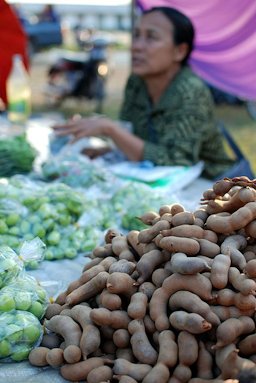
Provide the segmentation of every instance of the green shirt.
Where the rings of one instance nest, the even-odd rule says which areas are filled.
[[[145,84],[142,79],[134,75],[130,76],[126,86],[125,95],[119,119],[132,122],[134,134],[141,138],[145,141],[143,159],[152,161],[156,165],[192,165],[202,160],[205,165],[203,176],[210,178],[214,178],[223,173],[233,164],[233,160],[228,157],[224,150],[222,137],[218,130],[214,117],[214,105],[209,90],[200,78],[193,73],[188,67],[184,67],[174,78],[156,105],[152,105]]]

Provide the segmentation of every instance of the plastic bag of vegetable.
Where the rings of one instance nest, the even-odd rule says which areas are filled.
[[[11,311],[0,314],[0,360],[6,362],[18,362],[27,359],[30,351],[35,347],[40,344],[43,333],[42,327],[39,321],[32,313],[24,311],[16,310]]]

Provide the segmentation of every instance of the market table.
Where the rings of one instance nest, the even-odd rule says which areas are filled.
[[[69,283],[76,279],[81,275],[82,269],[88,260],[85,256],[80,256],[72,260],[65,259],[56,261],[43,261],[37,269],[28,272],[44,285],[50,287],[50,290],[54,296],[65,289]],[[67,381],[61,377],[58,369],[54,369],[49,367],[38,368],[30,365],[28,361],[17,363],[0,363],[0,381],[7,383],[25,383],[62,383]],[[181,191],[177,195],[179,198],[179,202],[183,204],[188,210],[198,205],[203,191],[212,186],[210,181],[200,178]]]
[[[81,255],[72,260],[66,259],[51,261],[43,261],[36,270],[32,270],[28,272],[47,288],[50,295],[55,297],[68,286],[68,284],[79,277],[85,264],[89,258]],[[7,383],[24,383],[41,383],[48,382],[59,383],[67,381],[60,376],[58,369],[54,369],[49,367],[39,368],[33,367],[26,361],[16,363],[0,363],[0,381]],[[56,115],[54,118],[50,115],[45,115],[32,119],[29,123],[27,129],[27,135],[30,142],[35,146],[39,153],[36,162],[36,167],[40,167],[40,164],[49,156],[49,139],[51,132],[50,126],[55,122],[60,120],[62,116]],[[200,203],[200,199],[204,191],[212,186],[212,182],[202,178],[197,178],[180,190],[176,190],[174,196],[177,202],[182,204],[188,210],[193,212]]]

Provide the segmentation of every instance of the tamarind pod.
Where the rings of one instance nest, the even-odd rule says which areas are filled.
[[[201,378],[197,377],[199,378],[193,378],[188,381],[188,383],[239,383],[238,380],[233,380],[225,381],[221,379],[215,378],[217,379],[205,379]]]
[[[251,253],[254,255],[254,258],[250,260],[249,261],[248,260],[244,269],[245,274],[250,278],[256,278],[256,259],[253,259],[256,258],[254,253]],[[245,257],[245,252],[244,255]]]
[[[125,259],[119,259],[119,260],[112,264],[107,271],[108,271],[110,275],[111,273],[116,272],[121,272],[126,273],[130,275],[133,273],[136,267],[136,263],[134,262],[129,261]]]
[[[178,357],[179,363],[183,365],[190,366],[194,364],[198,358],[198,342],[195,336],[192,334],[186,331],[182,330],[178,335],[177,339],[178,351]]]
[[[57,297],[55,300],[55,304],[56,303],[60,305],[64,305],[66,302],[66,298],[68,294],[67,291],[63,291],[65,292],[61,292]]]
[[[210,215],[211,214],[212,214],[224,211],[233,213],[235,211],[242,207],[247,203],[250,202],[254,202],[256,198],[256,194],[255,190],[248,188],[240,188],[234,193],[228,201],[223,200],[219,200],[215,208],[214,208],[212,204],[213,209],[207,209]]]
[[[95,296],[99,293],[106,287],[106,283],[109,276],[108,272],[103,271],[99,273],[89,281],[79,287],[67,295],[66,302],[67,304],[74,305],[81,302],[85,301]]]
[[[200,250],[199,251],[200,255],[206,256],[210,258],[214,258],[215,256],[221,252],[220,247],[218,244],[211,242],[208,240],[203,238],[201,239],[197,239],[197,243],[198,242],[200,246]]]
[[[245,295],[251,294],[256,295],[256,283],[254,280],[247,277],[246,274],[241,274],[239,270],[235,267],[230,267],[228,276],[230,284],[237,290],[241,292],[244,296]]]
[[[63,357],[65,362],[71,364],[76,363],[80,361],[82,356],[81,348],[77,346],[73,345],[68,345],[63,351]],[[63,364],[63,360],[62,363],[60,364]]]
[[[251,221],[248,225],[246,225],[244,229],[247,236],[249,237],[256,238],[256,220]]]
[[[218,214],[213,214],[208,217],[206,223],[207,228],[212,230],[217,233],[230,234],[237,230],[241,229],[247,225],[256,218],[256,202],[248,202],[245,206],[241,207],[229,216],[227,217],[221,216]]]
[[[212,379],[213,377],[213,371],[212,373],[213,367],[213,358],[212,354],[208,351],[204,343],[205,342],[199,341],[198,359],[197,360],[196,364],[198,377],[204,379]]]
[[[100,296],[100,302],[101,306],[107,309],[112,310],[116,310],[120,309],[122,305],[122,301],[121,297],[117,294],[111,293],[105,288],[101,293]]]
[[[216,364],[220,371],[221,369],[222,371],[223,365],[225,362],[225,360],[230,353],[232,351],[236,349],[237,348],[235,344],[233,343],[230,344],[225,346],[224,346],[215,350],[215,360]]]
[[[113,378],[117,380],[119,381],[117,382],[124,383],[138,383],[137,380],[136,380],[131,377],[127,375],[113,375]]]
[[[193,214],[194,214],[195,219],[199,219],[205,223],[207,218],[208,218],[209,214],[207,212],[205,208],[201,207],[196,210],[195,210]]]
[[[185,208],[179,203],[174,203],[170,205],[171,209],[171,213],[174,217],[177,214],[185,211]]]
[[[179,309],[183,309],[184,311],[197,313],[203,317],[214,326],[220,325],[220,321],[217,315],[212,311],[210,306],[205,302],[197,295],[189,291],[185,291],[181,290],[176,292],[170,296],[169,301],[169,307],[172,312]]]
[[[256,352],[256,334],[251,334],[247,336],[238,343],[238,348],[241,354],[245,356],[249,356],[255,354]]]
[[[131,363],[135,363],[135,358],[133,354],[132,349],[129,347],[121,349],[117,348],[116,353],[116,359],[123,359]]]
[[[159,247],[160,241],[163,237],[163,235],[159,233],[153,240],[153,242],[159,249],[160,245]]]
[[[114,374],[117,375],[127,375],[131,377],[137,381],[140,381],[144,379],[144,378],[147,374],[152,368],[150,365],[141,363],[132,363],[124,359],[119,358],[114,361],[113,370]]]
[[[144,293],[140,292],[135,292],[131,297],[130,302],[127,308],[127,312],[129,316],[133,319],[143,319],[145,316],[147,308],[148,299],[146,295]]]
[[[146,281],[147,282],[143,282],[139,287],[138,290],[139,292],[143,292],[148,298],[148,300],[150,300],[153,294],[153,293],[156,289],[156,287],[152,282]]]
[[[223,180],[219,180],[214,183],[212,188],[216,196],[223,196],[230,191],[230,189],[236,184],[229,179],[221,179]]]
[[[211,268],[214,258],[211,258],[204,255],[197,255],[197,258],[203,259],[208,265],[210,268]]]
[[[226,289],[219,290],[217,294],[217,296],[215,300],[217,304],[224,306],[235,306],[240,310],[245,311],[243,310],[248,310],[255,309],[256,307],[256,300],[255,296],[251,294],[245,295],[241,294],[240,292],[238,293],[232,290],[225,288]]]
[[[44,318],[49,319],[54,316],[60,314],[63,309],[67,308],[68,305],[61,305],[55,302],[51,303],[49,303],[46,309],[46,311],[44,317]]]
[[[167,213],[167,212],[163,214],[162,213],[160,220],[165,220],[169,222],[170,225],[172,221],[172,219],[173,217],[171,213]]]
[[[170,324],[176,329],[186,331],[192,334],[200,334],[210,330],[212,327],[212,325],[204,319],[201,315],[194,313],[188,313],[184,311],[176,311],[172,313],[171,313],[169,317]]]
[[[191,225],[195,223],[194,222],[195,218],[193,213],[191,212],[186,211],[182,211],[177,213],[173,216],[172,221],[171,223],[173,227],[178,226],[185,224]]]
[[[62,341],[60,336],[58,334],[52,333],[46,334],[48,333],[44,334],[43,333],[42,339],[40,345],[42,347],[44,347],[48,349],[57,348],[59,348]]]
[[[161,205],[158,211],[158,212],[161,218],[164,214],[168,214],[172,215],[171,211],[172,209],[172,205],[164,204],[166,205]]]
[[[238,266],[239,269],[242,270],[244,269],[246,265],[246,261],[243,254],[239,251],[245,249],[246,245],[247,245],[247,241],[245,237],[241,235],[231,235],[224,239],[224,240],[221,245],[221,253],[223,254],[230,255],[231,259],[231,264],[234,266]]]
[[[218,239],[217,234],[214,232],[210,230],[206,230],[196,225],[192,224],[181,224],[183,225],[176,226],[166,230],[162,230],[161,233],[164,237],[169,236],[173,236],[191,238],[199,238],[199,239],[203,238],[208,240],[211,242],[216,243]]]
[[[202,259],[198,257],[187,257],[187,255],[183,253],[174,253],[171,258],[170,265],[171,265],[171,269],[173,273],[188,274],[196,274],[207,270],[211,270],[211,269],[207,263]]]
[[[117,262],[117,259],[116,258],[112,256],[109,256],[103,259],[102,259],[100,263],[96,265],[91,267],[90,269],[83,272],[78,280],[80,284],[81,285],[87,282],[97,275],[99,272],[104,271],[108,271],[111,266],[112,265]]]
[[[155,322],[156,327],[158,331],[169,329],[169,320],[167,314],[167,306],[169,297],[177,291],[182,290],[187,290],[193,292],[199,296],[204,300],[210,300],[212,297],[211,290],[212,292],[212,287],[211,282],[207,278],[200,274],[192,275],[181,275],[177,273],[174,273],[164,281],[162,287],[155,290],[149,303],[149,311],[151,319]]]
[[[71,345],[75,345],[79,346],[80,341],[82,334],[82,332],[79,325],[70,317],[65,315],[56,315],[50,319],[45,321],[45,327],[49,330],[56,333],[61,335],[64,339],[65,343],[66,346]]]
[[[164,220],[157,221],[154,225],[149,228],[144,229],[140,231],[138,235],[138,239],[140,243],[150,243],[162,230],[169,229],[170,227],[170,225],[168,221]]]
[[[216,344],[212,347],[214,349],[225,346],[229,344],[234,343],[239,336],[243,334],[246,334],[252,332],[255,328],[254,320],[253,319],[246,316],[242,316],[238,318],[231,318],[226,320],[219,325],[216,331],[216,336],[217,340]]]
[[[152,242],[147,244],[143,243],[139,243],[138,236],[140,232],[137,230],[131,230],[127,235],[127,240],[128,244],[132,247],[133,251],[134,252],[140,257],[145,253],[151,250],[156,249],[156,245]]]
[[[133,254],[130,249],[128,244],[126,236],[120,235],[119,236],[115,236],[112,240],[112,249],[113,253],[117,256],[121,256],[119,255],[125,250],[127,250],[129,252],[131,252],[131,256],[132,258]]]
[[[206,189],[203,193],[203,198],[202,196],[201,200],[213,200],[217,198],[217,196],[215,192],[214,192],[212,188],[208,189]]]
[[[130,335],[127,329],[118,329],[114,331],[113,336],[113,341],[117,348],[127,348],[130,344]]]
[[[96,324],[100,326],[109,326],[115,329],[123,328],[127,329],[128,325],[131,320],[128,315],[126,311],[119,310],[115,310],[111,311],[107,309],[103,308],[96,308],[91,310],[90,316],[91,320]]]
[[[192,375],[192,371],[191,371],[190,367],[183,364],[179,363],[175,368],[172,374],[172,376],[169,380],[169,383],[187,382],[191,379]]]
[[[236,293],[234,297],[234,305],[241,310],[245,310],[256,309],[256,299],[254,295],[252,294],[244,295],[240,293]]]
[[[210,306],[211,310],[218,316],[221,322],[225,321],[226,319],[233,318],[238,318],[242,316],[245,316],[252,317],[255,311],[255,309],[253,308],[246,310],[241,310],[239,309],[235,306],[230,306],[226,307],[221,305],[222,306],[218,305],[214,306]]]
[[[102,258],[98,257],[96,258],[97,257],[93,258],[88,261],[87,261],[83,267],[82,272],[89,270],[90,268],[98,264],[102,261]],[[90,259],[87,256],[86,260]]]
[[[147,334],[155,334],[156,330],[155,324],[153,320],[152,320],[148,314],[146,314],[143,319],[144,324],[145,328]]]
[[[176,342],[175,341],[175,337],[174,333],[170,330],[165,330],[161,332],[160,332],[158,337],[159,349],[157,363],[161,363],[170,368],[174,367],[177,363],[178,357],[178,346]]]
[[[243,253],[246,261],[247,263],[252,260],[254,260],[256,256],[254,252],[252,251],[244,251]]]
[[[69,381],[73,381],[75,382],[79,381],[86,380],[88,373],[93,369],[101,366],[104,365],[105,361],[103,358],[97,357],[91,357],[89,359],[72,364],[64,364],[60,369],[60,373],[63,378]]]
[[[100,346],[101,340],[100,332],[98,328],[92,324],[87,324],[83,330],[83,331],[80,342],[80,347],[83,357],[84,360],[91,354],[96,351],[97,351]]]
[[[112,369],[108,366],[102,365],[104,366],[99,366],[93,369],[88,373],[87,378],[87,383],[103,383],[104,381],[107,382],[111,381],[113,374]]]
[[[104,237],[105,243],[107,244],[112,243],[112,240],[114,237],[122,235],[117,229],[108,229]]]
[[[167,383],[170,376],[170,372],[168,368],[163,364],[159,363],[158,362],[144,378],[142,381],[142,383],[154,383],[158,381],[159,382],[163,383]]]
[[[196,225],[202,228],[204,228],[205,222],[200,218],[195,218],[194,225]]]
[[[49,348],[41,346],[40,346],[31,350],[28,357],[29,361],[31,365],[39,367],[43,367],[48,365],[48,363],[46,359],[46,356],[49,350]]]
[[[248,369],[255,368],[255,363],[249,359],[243,358],[238,355],[239,349],[234,349],[236,350],[231,351],[227,357],[226,356],[225,362],[222,367],[221,376],[224,379],[235,379],[238,375],[239,372],[243,369]]]
[[[210,279],[213,287],[217,288],[218,289],[222,289],[226,287],[228,282],[229,269],[231,264],[231,259],[229,255],[221,254],[217,254],[213,260],[213,262],[211,268],[211,272]]]
[[[171,253],[175,253],[180,252],[184,253],[188,255],[195,255],[199,252],[200,248],[199,244],[195,239],[183,237],[167,236],[169,237],[164,237],[160,239],[159,246],[160,247],[170,252]]]
[[[128,330],[131,335],[130,341],[134,356],[137,358],[140,363],[152,365],[156,363],[158,355],[156,351],[150,343],[146,333],[144,324],[142,320],[135,319],[130,322],[128,326]]]
[[[124,273],[116,272],[113,273],[108,275],[106,283],[106,286],[109,292],[112,293],[118,294],[122,294],[129,297],[134,294],[137,290],[138,283],[129,275]]]
[[[172,375],[168,381],[168,383],[182,383],[182,381],[181,380],[177,378],[172,374]]]
[[[63,349],[59,348],[54,348],[50,350],[49,350],[46,355],[46,360],[49,366],[50,365],[52,367],[58,367],[62,366],[65,362],[64,357],[64,353]]]
[[[137,217],[138,219],[146,225],[148,226],[152,226],[153,221],[156,219],[160,219],[160,214],[155,212],[156,211],[148,211],[148,212],[143,214],[139,217]]]
[[[110,243],[108,243],[103,246],[99,246],[95,247],[91,255],[94,258],[104,258],[109,256],[113,256],[114,255],[112,249],[112,244]]]
[[[170,255],[165,252],[163,252],[159,250],[152,250],[149,252],[144,254],[140,259],[137,264],[137,270],[139,273],[139,277],[137,280],[138,284],[142,283],[149,278],[152,274],[155,268],[160,265],[164,262],[170,259]]]
[[[164,280],[172,274],[172,272],[166,269],[162,268],[157,268],[159,269],[154,270],[151,277],[153,283],[156,288],[161,287]]]

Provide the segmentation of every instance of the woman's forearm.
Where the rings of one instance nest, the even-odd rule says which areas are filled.
[[[115,122],[109,126],[106,131],[106,135],[111,138],[117,147],[126,155],[129,160],[134,161],[141,161],[143,158],[144,145],[144,141],[138,137],[122,128],[119,124]]]

